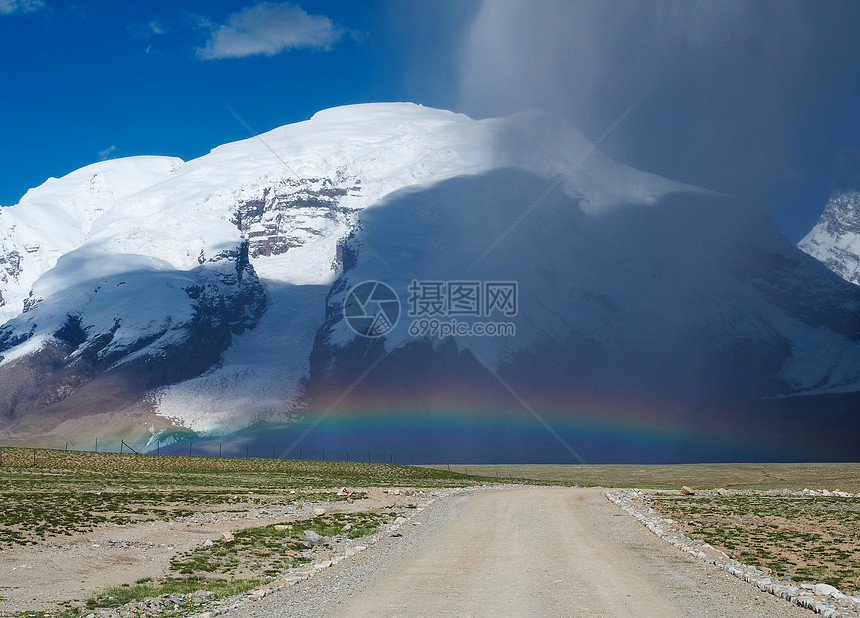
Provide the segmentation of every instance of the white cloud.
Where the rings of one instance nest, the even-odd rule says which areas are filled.
[[[6,14],[23,13],[32,13],[37,12],[46,8],[45,2],[42,0],[0,0],[0,15]]]
[[[201,26],[212,31],[206,44],[196,50],[198,57],[205,59],[240,58],[255,55],[274,55],[289,49],[312,48],[327,50],[342,37],[345,31],[326,16],[308,14],[298,6],[288,3],[262,2],[253,6],[245,8],[229,16],[226,23],[218,25],[204,20],[199,20]]]
[[[148,27],[152,34],[159,35],[163,34],[167,31],[160,21],[154,19],[149,22],[145,25]]]
[[[147,22],[130,26],[129,29],[134,36],[145,39],[167,33],[167,29],[160,20],[152,18]]]
[[[116,153],[118,149],[116,145],[112,145],[99,152],[99,155],[102,160],[105,160],[111,157],[115,153]]]
[[[135,38],[148,41],[156,37],[159,37],[167,33],[168,29],[160,20],[153,18],[146,22],[135,24],[128,26],[129,31]],[[148,55],[160,55],[160,51],[151,43],[148,43],[143,52]]]

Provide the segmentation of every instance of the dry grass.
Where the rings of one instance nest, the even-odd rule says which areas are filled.
[[[499,479],[518,478],[553,483],[663,489],[680,488],[683,484],[694,488],[761,489],[838,489],[855,493],[860,492],[860,463],[801,463],[797,464],[692,464],[670,465],[547,465],[516,464],[508,465],[450,465],[451,472],[458,472]],[[446,470],[446,466],[436,468]]]
[[[134,473],[183,475],[190,480],[221,474],[234,476],[251,475],[256,479],[274,478],[294,485],[307,486],[359,485],[368,486],[392,485],[455,486],[469,483],[456,473],[422,467],[356,462],[196,456],[144,455],[20,448],[0,447],[0,469],[29,469],[47,471],[83,471],[117,476],[123,473]]]

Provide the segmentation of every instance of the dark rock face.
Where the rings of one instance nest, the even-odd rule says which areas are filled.
[[[823,226],[826,232],[834,236],[850,233],[855,234],[860,234],[860,194],[852,192],[835,195],[829,202],[820,220],[819,224]]]
[[[0,283],[6,283],[11,279],[16,279],[21,272],[21,265],[22,259],[20,254],[17,250],[13,250],[6,253],[0,253]],[[4,306],[6,301],[0,291],[0,306]]]
[[[7,282],[9,277],[15,278],[20,274],[22,258],[19,252],[15,250],[12,250],[5,254],[0,254],[0,281]]]
[[[279,255],[324,235],[328,228],[341,222],[352,213],[352,209],[339,205],[344,197],[357,195],[361,191],[360,181],[341,174],[334,178],[287,179],[274,186],[266,188],[261,197],[240,202],[235,211],[233,222],[248,240],[251,257]]]

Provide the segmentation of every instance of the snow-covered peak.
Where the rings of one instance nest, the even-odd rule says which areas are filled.
[[[823,263],[834,272],[849,282],[860,285],[860,193],[853,191],[839,192],[830,199],[816,226],[799,242],[798,247]]]
[[[137,156],[91,164],[59,178],[50,178],[40,186],[29,190],[16,205],[0,208],[0,324],[21,312],[23,299],[27,298],[32,285],[41,275],[52,268],[61,256],[77,248],[84,242],[96,219],[108,212],[123,197],[137,192],[168,177],[181,167],[183,160],[172,157],[149,156]]]
[[[262,200],[271,193],[319,191],[321,183],[333,189],[354,188],[337,201],[348,228],[348,213],[370,207],[392,192],[407,187],[420,187],[456,176],[481,173],[501,167],[519,168],[552,180],[565,172],[589,147],[589,140],[563,120],[541,112],[526,112],[507,118],[476,121],[461,114],[405,103],[378,103],[339,107],[316,113],[310,120],[280,127],[258,136],[216,147],[208,154],[185,164],[172,177],[118,201],[113,209],[94,223],[91,238],[114,245],[118,251],[156,256],[183,270],[194,266],[200,257],[209,257],[237,241],[238,231],[231,221],[236,215],[237,205]],[[569,173],[562,186],[580,200],[580,207],[587,212],[599,212],[615,205],[652,203],[666,192],[692,189],[617,163],[594,150]]]

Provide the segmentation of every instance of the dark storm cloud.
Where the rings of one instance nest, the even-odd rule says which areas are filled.
[[[848,191],[860,191],[860,148],[852,147],[842,149],[840,153],[840,166],[837,174],[836,183],[837,190]]]
[[[798,152],[816,138],[814,133],[856,85],[858,38],[852,31],[860,20],[860,4],[779,2],[696,2],[668,0],[645,2],[593,2],[507,0],[483,2],[464,47],[461,77],[463,111],[480,116],[503,114],[527,107],[550,109],[567,117],[594,138],[631,103],[641,103],[602,149],[632,165],[673,178],[757,200],[776,184],[798,181]]]

